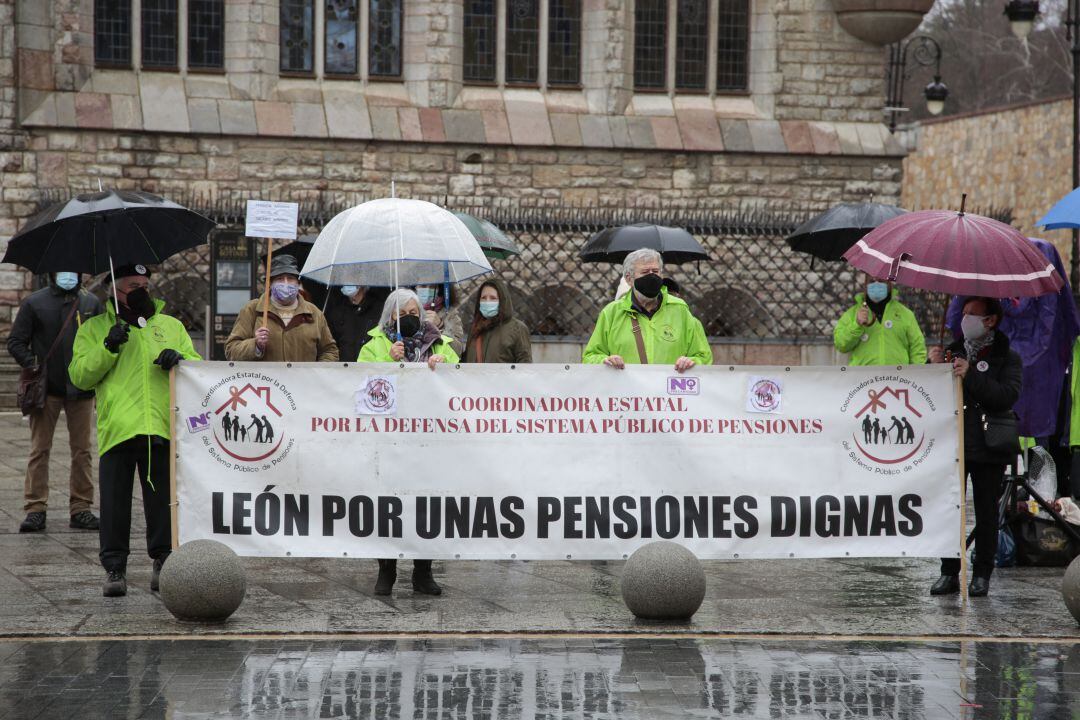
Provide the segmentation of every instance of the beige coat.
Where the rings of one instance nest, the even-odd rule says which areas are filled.
[[[337,361],[339,357],[338,349],[323,313],[314,305],[301,298],[295,314],[287,325],[281,319],[271,304],[268,319],[270,340],[262,356],[256,355],[255,330],[262,325],[262,310],[265,305],[265,296],[249,302],[241,311],[226,342],[226,359],[233,361],[306,362],[321,361]]]

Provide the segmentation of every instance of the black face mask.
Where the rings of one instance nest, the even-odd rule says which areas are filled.
[[[154,314],[155,308],[148,291],[146,288],[138,288],[127,293],[125,305],[132,311],[141,317],[148,318]]]
[[[420,331],[422,324],[419,317],[412,315],[404,315],[399,318],[399,327],[402,337],[412,337]]]
[[[658,275],[654,274],[648,274],[635,279],[633,284],[636,291],[646,298],[655,298],[660,295],[663,282],[662,278]]]

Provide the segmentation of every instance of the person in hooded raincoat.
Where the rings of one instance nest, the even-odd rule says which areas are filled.
[[[142,488],[148,555],[154,560],[150,588],[158,591],[160,571],[172,547],[169,470],[171,453],[169,371],[182,360],[201,360],[182,322],[163,313],[165,302],[151,298],[149,291],[150,272],[140,264],[115,269],[115,288],[119,309],[110,297],[104,313],[85,320],[76,334],[68,372],[73,386],[96,394],[100,508],[100,561],[107,573],[102,595],[109,597],[125,596],[134,475],[138,473]]]
[[[847,364],[854,366],[925,364],[928,357],[924,335],[913,312],[896,299],[892,283],[866,276],[865,291],[856,295],[855,304],[842,315],[834,329],[834,345],[839,352],[851,355]]]
[[[470,363],[532,363],[530,338],[527,326],[514,316],[514,307],[506,284],[501,278],[492,278],[484,281],[478,292],[471,325],[465,349],[464,361]]]

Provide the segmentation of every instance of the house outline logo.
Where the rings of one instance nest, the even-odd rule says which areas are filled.
[[[214,420],[210,423],[215,440],[220,449],[233,459],[248,463],[260,462],[274,455],[281,447],[285,439],[284,423],[277,421],[286,418],[273,399],[273,388],[267,385],[255,385],[248,383],[241,388],[229,386],[229,397],[213,412]],[[248,416],[241,422],[242,412]]]
[[[926,437],[918,422],[924,418],[924,412],[912,402],[911,390],[906,388],[897,389],[888,384],[879,390],[873,387],[866,389],[867,402],[853,416],[857,423],[851,438],[859,452],[870,461],[883,466],[895,466],[909,461],[923,449]]]

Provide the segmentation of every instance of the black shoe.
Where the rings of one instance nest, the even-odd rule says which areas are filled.
[[[396,560],[389,560],[379,559],[379,573],[375,587],[374,594],[378,596],[389,596],[396,581]]]
[[[103,597],[121,597],[126,595],[127,590],[126,577],[124,571],[110,571],[104,584],[103,589]]]
[[[155,559],[153,562],[153,568],[150,586],[151,592],[158,592],[160,589],[160,572],[167,558],[162,559]]]
[[[20,533],[41,532],[45,530],[46,526],[46,512],[29,512],[21,524],[19,530]]]
[[[89,510],[85,510],[71,515],[69,525],[70,528],[85,530],[98,530],[100,526],[98,518]]]
[[[414,567],[412,577],[412,583],[414,591],[424,594],[438,596],[442,594],[442,589],[436,582],[432,574],[432,561],[427,560],[425,561],[414,561]]]
[[[974,576],[971,580],[968,587],[968,595],[971,597],[983,597],[987,596],[990,584],[990,577]]]
[[[941,575],[937,581],[932,586],[930,590],[930,594],[936,596],[954,594],[958,593],[960,589],[959,580],[956,575]]]

